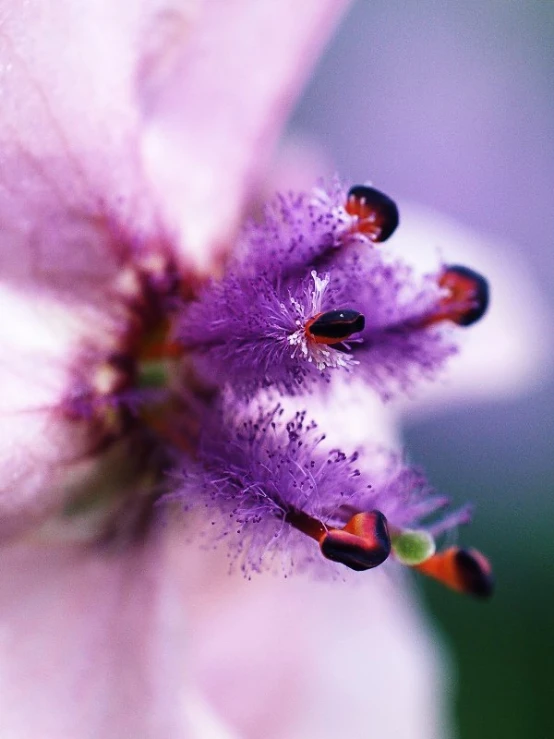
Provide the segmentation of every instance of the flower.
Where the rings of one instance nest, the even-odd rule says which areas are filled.
[[[422,532],[408,530],[447,504],[445,497],[430,495],[422,476],[390,459],[379,473],[366,477],[358,467],[359,452],[349,455],[336,448],[324,454],[318,449],[325,438],[303,410],[284,420],[281,406],[253,411],[251,402],[262,389],[271,396],[308,392],[316,386],[332,392],[333,375],[360,375],[387,393],[389,385],[405,387],[413,374],[432,374],[452,351],[452,341],[442,324],[471,325],[484,314],[488,301],[488,285],[478,274],[463,267],[442,267],[439,273],[418,279],[404,262],[392,261],[371,246],[389,237],[399,219],[394,205],[392,229],[380,205],[393,202],[371,187],[354,187],[348,194],[337,185],[332,192],[279,198],[261,223],[246,229],[236,254],[224,275],[207,283],[192,300],[177,309],[175,340],[198,378],[209,385],[196,392],[208,397],[208,409],[197,408],[192,431],[182,427],[180,419],[158,421],[158,428],[183,451],[194,450],[198,470],[190,474],[190,454],[183,463],[184,486],[171,496],[181,498],[187,511],[199,497],[202,506],[213,507],[241,531],[240,553],[246,540],[254,553],[245,557],[255,569],[261,569],[269,551],[294,529],[317,541],[324,556],[356,569],[369,569],[385,561],[392,547],[397,558],[418,566],[435,552],[432,532],[440,532],[468,519],[467,510],[452,514]],[[440,557],[447,557],[455,572],[465,559],[485,592],[489,592],[488,565],[464,550],[451,549],[448,555],[437,555],[424,570],[452,583],[462,575],[446,574]],[[313,545],[302,558],[300,544],[291,546],[295,562],[313,557]],[[368,455],[373,466],[379,455],[372,449]],[[375,227],[368,237],[367,220]],[[329,270],[319,277],[316,268]],[[171,342],[164,351],[177,350]]]
[[[424,479],[395,456],[373,449],[366,469],[356,454],[324,449],[323,438],[302,410],[281,424],[285,411],[259,394],[297,394],[321,385],[330,393],[339,373],[362,376],[387,397],[439,368],[452,350],[441,323],[459,323],[485,303],[476,276],[446,265],[422,279],[375,247],[394,229],[394,203],[369,186],[282,198],[266,219],[243,230],[237,254],[229,256],[239,218],[258,165],[284,114],[298,59],[326,29],[340,4],[256,9],[238,0],[224,7],[215,3],[168,10],[161,4],[45,8],[33,3],[5,14],[2,33],[5,112],[2,135],[3,303],[8,320],[4,324],[1,528],[6,544],[2,553],[0,670],[3,730],[17,736],[181,736],[206,720],[201,703],[182,686],[187,659],[183,630],[193,551],[186,548],[187,531],[207,522],[189,511],[163,527],[152,525],[159,501],[178,500],[186,509],[208,507],[211,517],[230,518],[241,530],[233,551],[248,572],[265,566],[269,547],[302,565],[339,572],[326,559],[356,570],[375,568],[391,555],[461,589],[486,594],[488,567],[476,554],[457,549],[434,556],[434,534],[467,518],[464,510],[426,524],[446,501],[429,493]],[[117,58],[104,68],[95,63],[106,40]],[[253,77],[240,95],[237,81],[246,70]],[[263,53],[264,75],[257,74],[252,62]],[[62,33],[68,42],[61,58],[56,43]],[[219,536],[230,535],[229,525],[216,521]],[[227,58],[233,63],[225,76],[220,71]],[[82,70],[82,86],[75,86],[76,69]],[[33,694],[33,711],[24,710]]]

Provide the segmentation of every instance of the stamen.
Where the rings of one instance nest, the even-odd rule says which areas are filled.
[[[494,580],[491,566],[487,558],[475,549],[463,549],[459,547],[451,547],[442,552],[436,554],[414,568],[420,572],[439,581],[445,585],[459,592],[486,599],[492,595],[494,587]]]
[[[306,513],[300,510],[291,507],[288,511],[285,517],[285,521],[301,532],[317,541],[319,543],[326,534],[328,530],[322,522]]]
[[[355,333],[363,331],[365,324],[365,319],[362,314],[353,310],[345,309],[343,310],[334,310],[318,314],[308,320],[305,325],[305,331],[309,338],[317,343],[331,345],[339,343],[347,339]]]
[[[292,510],[287,513],[285,520],[296,528],[317,541],[320,546],[322,553],[327,559],[343,564],[351,569],[358,571],[364,571],[375,567],[383,563],[389,555],[391,550],[391,544],[386,517],[379,511],[362,512],[355,514],[342,529],[325,527],[321,522],[305,513],[297,510]]]
[[[376,189],[368,186],[355,186],[350,189],[345,207],[347,213],[358,218],[357,222],[351,231],[364,234],[371,240],[375,242],[382,242],[388,239],[396,229],[399,223],[399,216],[398,209],[393,200],[383,193]]]
[[[489,289],[487,280],[478,273],[466,267],[458,265],[453,265],[445,268],[440,277],[438,283],[441,288],[449,291],[449,295],[441,299],[435,312],[424,320],[420,326],[425,327],[445,320],[449,320],[461,326],[467,327],[479,320],[485,313],[488,307],[489,299]]]
[[[362,571],[373,568],[383,563],[389,556],[391,549],[391,543],[386,518],[381,512],[376,511],[358,513],[353,516],[343,529],[330,529],[320,541],[320,547],[323,554],[328,559],[339,562],[356,571]]]

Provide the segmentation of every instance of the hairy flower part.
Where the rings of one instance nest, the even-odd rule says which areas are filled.
[[[171,432],[177,449],[193,449],[198,468],[194,472],[181,462],[182,488],[173,494],[187,510],[200,502],[220,515],[219,538],[233,533],[234,554],[245,571],[261,569],[276,554],[302,568],[321,555],[357,571],[377,567],[393,552],[396,559],[457,589],[477,595],[490,594],[492,586],[486,561],[464,556],[448,558],[449,568],[442,565],[444,554],[435,552],[435,537],[469,520],[470,507],[437,515],[449,501],[431,492],[421,472],[402,466],[394,456],[383,454],[380,473],[370,477],[357,466],[358,452],[350,456],[336,449],[326,454],[319,448],[326,436],[317,433],[315,424],[307,424],[305,411],[283,424],[281,407],[253,412],[251,402],[260,391],[290,395],[328,387],[332,374],[356,373],[385,398],[395,391],[407,391],[420,377],[433,376],[456,347],[452,337],[454,325],[469,326],[485,314],[488,302],[488,285],[480,275],[465,267],[444,265],[422,277],[399,258],[389,258],[381,245],[398,225],[398,212],[392,200],[370,186],[355,186],[347,193],[337,184],[309,195],[279,196],[267,211],[265,220],[245,228],[238,252],[223,275],[202,287],[197,295],[177,308],[173,336],[199,377],[211,387],[216,402],[199,414],[197,435],[187,441]],[[375,464],[380,455],[369,444],[366,451]]]
[[[345,254],[343,247],[358,244],[370,246],[390,238],[398,225],[398,212],[395,205],[394,215],[382,210],[382,199],[394,203],[388,197],[373,188],[362,186],[353,186],[348,192],[338,177],[334,177],[329,184],[322,183],[305,193],[286,192],[278,195],[264,207],[261,220],[251,220],[243,229],[238,251],[260,271],[270,270],[276,276],[282,277],[296,276],[312,269],[320,270]],[[369,204],[364,197],[351,195],[360,191],[372,193],[372,200]],[[372,229],[365,228],[368,222],[374,225]],[[352,207],[355,202],[360,207]]]
[[[280,195],[265,212],[264,221],[251,223],[243,232],[238,253],[221,279],[213,279],[183,311],[176,333],[198,367],[216,383],[250,396],[263,387],[290,394],[327,384],[335,370],[358,373],[385,398],[410,389],[422,378],[432,379],[456,350],[455,324],[465,325],[463,316],[485,312],[486,302],[470,279],[463,283],[460,274],[448,282],[444,277],[446,267],[438,267],[434,273],[419,276],[407,263],[387,255],[386,246],[376,245],[390,236],[399,219],[396,209],[390,216],[390,198],[367,186],[350,188],[349,194],[335,181],[328,190],[318,188],[310,195]]]
[[[444,366],[447,359],[458,352],[457,338],[451,324],[447,327],[444,322],[433,322],[429,320],[437,311],[445,292],[439,286],[440,268],[434,274],[418,275],[413,268],[397,259],[389,260],[385,257],[363,269],[367,256],[358,250],[347,257],[338,278],[344,291],[351,290],[356,297],[356,305],[365,317],[365,329],[360,335],[361,341],[352,346],[352,352],[359,365],[359,372],[385,399],[397,393],[411,391],[420,379],[433,380]]]
[[[232,268],[223,280],[212,282],[203,293],[201,299],[185,306],[177,328],[177,337],[194,359],[196,365],[203,375],[219,385],[229,387],[242,396],[252,397],[259,389],[272,389],[282,393],[293,394],[311,389],[317,383],[329,383],[331,370],[337,368],[350,369],[353,363],[349,355],[312,340],[305,330],[306,323],[313,316],[335,307],[334,291],[329,288],[329,276],[320,277],[314,272],[304,279],[293,282],[273,281],[268,274],[256,274],[252,269]]]
[[[102,541],[134,542],[147,532],[160,497],[177,497],[186,509],[202,503],[223,515],[222,537],[233,527],[234,552],[245,570],[260,570],[273,553],[301,567],[328,559],[360,572],[381,565],[391,553],[407,566],[418,566],[435,555],[434,536],[469,520],[467,509],[433,517],[447,502],[430,491],[422,475],[364,443],[368,459],[386,461],[371,476],[357,464],[358,452],[348,456],[339,450],[323,451],[324,437],[301,411],[284,424],[281,405],[267,411],[267,395],[295,395],[329,387],[332,376],[359,374],[366,383],[387,393],[395,384],[402,389],[425,371],[435,370],[448,352],[442,324],[476,320],[486,308],[481,277],[462,267],[449,267],[421,279],[403,262],[388,260],[380,242],[390,235],[398,217],[388,197],[365,185],[349,190],[277,199],[285,210],[282,234],[275,216],[270,229],[276,250],[282,249],[282,258],[263,259],[262,242],[250,243],[247,228],[238,254],[221,278],[206,281],[186,273],[173,257],[170,244],[162,232],[149,239],[112,219],[101,225],[99,234],[115,244],[103,294],[107,304],[99,340],[82,341],[68,365],[63,394],[51,407],[64,428],[82,427],[89,432],[82,451],[83,459],[97,459],[107,478],[113,479],[113,468],[121,468],[119,489],[105,490],[100,502],[89,484],[79,496],[68,495],[63,501],[67,518],[97,505],[106,514],[96,537]],[[304,272],[297,263],[287,270],[285,252],[294,241],[304,250]],[[450,584],[476,581],[450,569],[429,566],[425,572],[447,577]],[[90,288],[85,297],[97,309],[101,286]],[[464,557],[449,561],[466,566]],[[68,286],[57,287],[62,297]]]
[[[377,449],[367,449],[374,474],[368,473],[361,464],[360,450],[350,454],[326,447],[325,436],[314,421],[308,421],[306,411],[299,411],[287,420],[284,409],[279,405],[270,410],[242,410],[232,401],[205,420],[197,452],[198,469],[192,471],[188,462],[181,463],[182,485],[167,497],[179,501],[186,511],[199,506],[207,509],[218,537],[232,539],[232,556],[239,561],[244,572],[259,571],[275,560],[288,572],[292,566],[302,569],[309,565],[323,572],[321,555],[356,570],[369,569],[382,563],[390,554],[390,537],[410,527],[426,528],[430,535],[469,521],[466,507],[437,518],[437,514],[448,505],[448,499],[433,492],[420,470],[403,465],[396,455]],[[434,523],[422,523],[434,519]]]
[[[243,228],[238,255],[260,273],[270,270],[272,276],[281,278],[305,273],[309,267],[320,267],[325,255],[331,255],[343,241],[356,237],[351,230],[357,220],[347,212],[344,188],[336,177],[328,187],[321,186],[314,188],[311,192],[281,193],[263,207],[261,219],[253,219]],[[369,240],[362,235],[362,239],[366,244]]]

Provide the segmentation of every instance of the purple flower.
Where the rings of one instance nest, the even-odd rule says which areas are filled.
[[[482,596],[491,574],[479,554],[458,549],[434,554],[436,536],[467,519],[467,509],[445,513],[446,499],[432,492],[420,473],[367,440],[360,450],[330,446],[304,409],[318,394],[331,398],[346,383],[361,381],[385,397],[436,373],[454,346],[451,330],[476,307],[476,284],[442,284],[451,271],[441,266],[421,277],[380,243],[393,233],[399,215],[390,199],[365,185],[346,192],[335,182],[328,191],[279,196],[263,217],[237,230],[259,175],[258,170],[298,87],[299,60],[311,55],[341,4],[208,2],[197,10],[192,4],[108,3],[101,0],[81,8],[65,2],[47,8],[32,2],[5,12],[1,38],[3,98],[0,208],[2,215],[0,726],[15,736],[184,736],[197,717],[199,703],[188,690],[183,702],[184,665],[194,674],[182,626],[193,619],[195,578],[209,578],[212,559],[197,547],[224,538],[247,572],[262,569],[275,557],[293,568],[326,573],[373,569],[389,558]],[[242,701],[229,701],[225,717],[252,701],[242,679],[233,679],[210,695],[215,705],[225,704],[231,682],[241,683]],[[232,586],[246,603],[258,587],[218,580],[217,611]],[[375,630],[396,596],[377,598]],[[305,644],[287,634],[287,645],[301,664]],[[378,592],[379,573],[367,575],[367,593]],[[313,598],[332,611],[335,595]],[[216,621],[207,608],[195,627]],[[221,664],[210,671],[208,683],[217,681]],[[278,403],[294,403],[300,410],[285,412]],[[268,591],[262,611],[282,587]],[[343,602],[365,602],[343,592]]]

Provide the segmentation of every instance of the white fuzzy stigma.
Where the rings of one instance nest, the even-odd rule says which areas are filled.
[[[358,363],[351,355],[337,350],[327,345],[319,343],[313,340],[304,327],[308,319],[322,311],[323,298],[330,281],[330,275],[326,274],[322,277],[318,276],[314,269],[310,274],[315,284],[311,293],[311,311],[308,317],[303,307],[298,301],[291,297],[291,301],[300,317],[296,320],[299,329],[288,336],[288,343],[293,347],[292,358],[302,355],[305,360],[315,365],[319,371],[323,371],[329,368],[342,368],[349,369]]]

